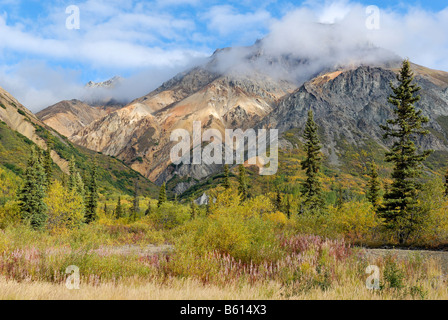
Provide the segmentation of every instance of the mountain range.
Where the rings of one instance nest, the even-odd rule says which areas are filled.
[[[353,174],[353,168],[350,164],[353,150],[362,151],[374,158],[389,145],[383,139],[380,127],[392,114],[392,106],[388,105],[387,99],[391,92],[390,84],[396,82],[396,75],[402,59],[376,48],[364,47],[355,56],[381,56],[381,59],[368,59],[367,63],[357,59],[339,64],[326,64],[289,55],[272,55],[265,51],[261,40],[254,45],[242,48],[229,48],[217,50],[206,63],[181,73],[146,95],[124,105],[109,103],[100,104],[83,102],[78,100],[62,101],[38,113],[37,118],[6,93],[1,93],[3,101],[16,104],[25,115],[20,115],[9,106],[5,111],[0,109],[0,117],[13,130],[24,132],[34,142],[43,146],[43,142],[32,132],[35,124],[52,129],[55,135],[65,136],[72,144],[121,160],[127,166],[160,186],[163,182],[177,181],[170,186],[176,193],[181,194],[222,170],[221,166],[191,165],[173,166],[170,161],[170,151],[174,143],[170,141],[170,133],[176,129],[185,129],[191,132],[193,121],[201,121],[203,129],[213,128],[222,132],[226,129],[277,128],[282,133],[280,144],[283,150],[299,147],[308,110],[313,109],[319,127],[327,166],[334,170]],[[412,64],[421,92],[422,99],[417,105],[430,120],[428,127],[431,134],[417,142],[421,147],[434,149],[436,153],[428,163],[428,170],[435,170],[443,165],[448,153],[448,73]],[[101,84],[88,83],[90,87],[111,87],[120,78],[115,78]],[[55,154],[54,159],[63,169],[67,164]]]

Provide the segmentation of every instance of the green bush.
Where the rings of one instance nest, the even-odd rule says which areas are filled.
[[[176,204],[170,202],[166,202],[156,209],[154,213],[150,215],[150,219],[158,229],[172,229],[179,226],[183,224],[191,218],[190,213],[188,207]]]

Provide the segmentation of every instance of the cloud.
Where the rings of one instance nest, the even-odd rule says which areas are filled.
[[[264,9],[260,9],[253,12],[239,13],[237,9],[229,5],[221,5],[212,7],[203,17],[208,21],[208,29],[218,35],[223,36],[234,35],[238,37],[238,42],[250,39],[250,41],[254,41],[253,39],[261,35],[261,31],[268,26],[272,18],[270,13]]]
[[[147,94],[186,68],[203,63],[203,59],[197,60],[193,60],[184,67],[156,68],[143,69],[129,77],[122,79],[112,90],[101,88],[90,89],[85,87],[85,83],[81,82],[81,72],[78,71],[52,67],[40,61],[35,61],[31,60],[22,62],[13,66],[5,67],[0,68],[0,82],[2,87],[9,92],[13,92],[15,97],[25,106],[29,108],[32,112],[37,112],[60,101],[65,100],[77,99],[91,103],[95,103],[108,102],[112,100],[125,104],[137,98]]]
[[[374,57],[370,56],[364,57],[359,55],[364,53],[358,49],[367,46],[372,46],[384,49],[376,52],[385,54],[386,50],[403,57],[409,57],[413,62],[437,69],[448,70],[448,38],[446,34],[448,27],[448,8],[438,12],[431,12],[415,7],[410,7],[406,13],[399,13],[384,9],[380,10],[379,30],[371,30],[366,27],[367,14],[366,7],[358,3],[343,1],[324,1],[317,4],[309,5],[290,12],[281,19],[274,22],[271,26],[270,33],[265,40],[266,48],[271,54],[290,54],[302,58],[344,62],[352,59],[368,62]],[[390,56],[377,55],[378,60],[388,59]]]
[[[273,69],[270,58],[253,60],[251,65],[246,64],[250,49],[240,48],[220,53],[219,71],[259,69],[279,77],[291,77],[300,82],[322,69],[341,64],[378,63],[395,58],[394,54],[410,58],[413,62],[436,69],[448,70],[448,8],[437,13],[410,6],[399,12],[388,9],[380,9],[380,30],[369,30],[366,26],[366,7],[360,3],[347,0],[304,1],[302,5],[294,7],[288,2],[246,0],[240,3],[230,1],[227,5],[209,3],[199,0],[138,1],[100,0],[78,1],[81,12],[81,30],[69,30],[65,29],[65,7],[59,2],[47,4],[45,13],[30,22],[30,17],[20,19],[16,3],[11,3],[15,10],[0,14],[0,58],[5,62],[0,68],[0,84],[34,112],[60,100],[85,97],[84,85],[86,74],[95,75],[94,81],[102,81],[115,75],[122,75],[127,79],[115,91],[115,99],[131,100],[146,94],[173,75],[202,61],[221,45],[246,45],[264,37],[259,49],[267,56],[289,57],[289,62]],[[109,92],[97,94],[105,97]]]
[[[40,56],[45,58],[86,64],[96,68],[113,66],[119,68],[172,67],[187,64],[191,58],[204,57],[207,53],[187,48],[182,48],[182,44],[175,48],[169,47],[159,40],[163,38],[174,42],[182,38],[182,34],[189,30],[194,30],[194,22],[183,19],[175,19],[168,15],[146,15],[139,12],[124,13],[104,5],[102,2],[88,1],[81,12],[83,16],[82,25],[80,32],[65,29],[59,25],[54,24],[44,29],[44,33],[53,35],[47,37],[24,30],[21,25],[9,26],[4,16],[0,18],[0,49],[15,52]],[[101,12],[102,16],[106,21],[93,21],[91,17],[95,12]],[[62,20],[54,16],[54,20]]]

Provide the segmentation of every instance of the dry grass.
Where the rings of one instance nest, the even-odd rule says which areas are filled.
[[[253,300],[280,299],[280,287],[276,284],[272,284],[269,289],[263,286],[252,287],[248,286],[220,288],[215,286],[205,286],[193,280],[174,280],[167,284],[162,285],[153,282],[149,283],[135,284],[102,284],[98,286],[85,285],[81,285],[79,290],[68,290],[65,285],[47,283],[41,282],[19,283],[15,281],[8,281],[0,277],[0,299],[3,300],[237,300]]]
[[[315,289],[293,293],[285,291],[279,283],[272,282],[268,284],[220,287],[211,285],[204,285],[194,280],[172,280],[164,284],[153,282],[142,282],[134,281],[124,284],[117,284],[108,283],[95,286],[91,285],[81,285],[79,290],[68,290],[64,284],[55,284],[43,282],[23,282],[9,281],[4,278],[0,278],[0,300],[413,300],[448,300],[448,292],[446,284],[442,280],[421,282],[419,293],[413,293],[409,290],[393,290],[369,291],[365,286],[362,279],[347,279],[342,283],[336,284],[327,290]]]

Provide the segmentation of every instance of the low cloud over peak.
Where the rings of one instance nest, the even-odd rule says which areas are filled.
[[[379,29],[369,29],[365,24],[371,13],[366,11],[366,6],[357,2],[343,1],[304,1],[300,6],[292,6],[289,2],[248,1],[240,5],[230,1],[226,4],[206,4],[196,0],[161,2],[120,1],[107,2],[96,0],[79,2],[82,18],[80,31],[68,31],[64,26],[66,16],[65,9],[59,5],[47,5],[42,13],[35,13],[36,19],[21,17],[18,4],[10,4],[0,16],[0,53],[3,63],[0,67],[0,85],[17,97],[21,102],[35,112],[61,100],[86,97],[84,85],[88,80],[103,81],[117,74],[125,75],[123,82],[114,89],[113,98],[120,101],[129,100],[143,96],[180,71],[202,63],[218,47],[252,44],[258,38],[264,39],[260,44],[265,56],[289,56],[307,63],[307,69],[301,69],[302,75],[293,74],[301,81],[318,69],[339,64],[376,63],[393,59],[397,56],[410,58],[413,62],[436,69],[448,70],[448,8],[437,11],[410,5],[399,11],[379,7]],[[218,68],[224,71],[244,60],[244,49],[235,49],[221,58]],[[269,64],[259,63],[256,68],[269,68]],[[282,74],[282,70],[265,69],[269,72]]]

